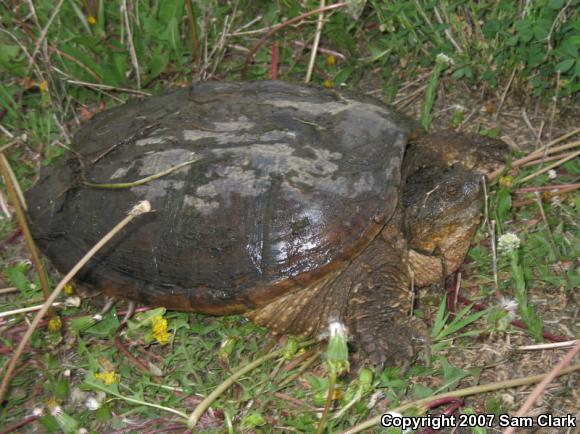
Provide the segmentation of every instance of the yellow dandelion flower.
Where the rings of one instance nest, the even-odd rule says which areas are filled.
[[[334,87],[334,82],[332,80],[328,80],[328,79],[323,82],[323,86],[327,88],[331,88]]]
[[[75,292],[75,291],[72,285],[68,284],[66,284],[63,289],[65,295],[70,296],[74,294]]]
[[[46,404],[48,408],[51,412],[57,407],[58,407],[58,401],[56,397],[55,396],[51,396],[46,400]]]
[[[94,377],[102,381],[107,385],[111,385],[119,380],[120,377],[116,372],[112,371],[105,371],[107,372],[104,372],[96,373]]]
[[[60,317],[58,316],[53,316],[55,317],[51,318],[48,324],[48,330],[53,333],[58,332],[62,329],[62,322]]]
[[[88,17],[87,15],[87,20],[88,24],[92,25],[96,25],[97,21],[95,17],[91,15],[89,15]]]
[[[513,185],[513,181],[514,181],[512,176],[502,176],[504,177],[500,177],[499,182],[500,186],[507,188],[509,188]]]
[[[170,335],[168,331],[168,323],[166,319],[159,315],[152,318],[152,336],[161,344],[167,344],[169,341]]]
[[[329,66],[334,66],[336,63],[336,57],[333,55],[327,55],[326,58],[326,65]]]
[[[45,80],[38,84],[39,90],[42,92],[40,93],[44,93],[48,91],[48,84],[46,80]]]

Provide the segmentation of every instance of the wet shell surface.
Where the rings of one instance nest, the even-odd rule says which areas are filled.
[[[61,271],[67,271],[138,201],[149,199],[155,212],[139,217],[100,252],[79,275],[79,281],[110,294],[169,308],[219,314],[240,312],[263,305],[289,291],[306,288],[352,259],[377,235],[397,207],[402,159],[411,124],[405,117],[376,100],[340,92],[279,82],[222,83],[208,82],[131,103],[98,114],[75,135],[72,157],[64,164],[48,168],[39,183],[27,193],[32,230],[41,247]],[[117,184],[114,189],[90,184]]]

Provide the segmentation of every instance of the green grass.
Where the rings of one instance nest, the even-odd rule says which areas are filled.
[[[41,0],[0,3],[0,146],[25,133],[27,138],[6,152],[23,190],[34,183],[41,165],[51,164],[64,154],[78,125],[92,114],[144,92],[154,94],[166,88],[188,84],[193,78],[238,80],[247,54],[265,32],[250,33],[320,7],[318,2],[283,1],[280,10],[271,2],[166,0],[162,2],[89,0],[56,2]],[[328,15],[322,33],[322,47],[341,53],[344,58],[320,53],[314,68],[313,83],[354,88],[370,82],[384,100],[392,101],[405,83],[424,77],[436,77],[421,95],[425,126],[438,118],[433,108],[442,79],[458,86],[477,86],[480,91],[526,95],[530,106],[574,101],[580,89],[578,0],[537,0],[521,11],[516,1],[440,2],[369,1],[359,18],[340,10]],[[168,321],[169,343],[157,343],[149,320],[133,324],[123,342],[132,342],[130,353],[164,373],[158,378],[139,370],[114,344],[119,320],[114,310],[92,327],[78,323],[99,310],[86,300],[81,307],[59,310],[67,333],[37,331],[14,380],[6,404],[0,410],[0,426],[7,426],[30,415],[33,409],[60,406],[67,417],[44,414],[35,424],[49,432],[70,431],[83,426],[91,432],[109,432],[126,428],[128,420],[146,425],[134,431],[175,426],[183,432],[180,416],[148,403],[190,414],[199,402],[234,372],[269,352],[278,344],[264,330],[237,316],[217,319],[174,312],[160,313]],[[516,193],[519,181],[537,168],[520,169],[512,185],[503,184],[491,190],[489,218],[497,221],[498,235],[514,231],[522,239],[516,264],[505,256],[498,256],[499,289],[494,287],[488,225],[480,227],[465,272],[478,289],[473,298],[493,303],[494,292],[519,299],[529,325],[537,324],[543,314],[533,304],[539,296],[569,295],[580,283],[577,262],[580,243],[578,227],[580,199],[572,193],[559,200],[544,199],[545,222],[536,203],[515,207],[526,195]],[[496,334],[520,336],[497,305],[479,314],[462,310],[454,316],[446,311],[443,296],[439,293],[425,298],[422,314],[432,325],[433,351],[404,371],[396,366],[369,373],[354,366],[350,376],[338,377],[334,404],[327,423],[327,432],[337,432],[361,422],[377,411],[370,403],[380,401],[380,410],[478,382],[482,367],[455,366],[451,356]],[[300,432],[314,432],[319,421],[317,410],[325,405],[330,380],[321,356],[308,366],[308,360],[325,349],[317,344],[298,350],[294,343],[285,356],[268,361],[239,380],[214,402],[199,424],[210,432],[276,432],[281,426]],[[271,38],[257,54],[245,79],[269,79],[272,42],[277,41],[280,53],[279,79],[303,82],[310,54],[295,43],[312,44],[315,16],[298,25],[286,28]],[[0,253],[3,282],[19,289],[15,296],[0,296],[0,312],[41,301],[39,285],[20,245],[12,243]],[[0,363],[6,363],[26,325],[21,314],[0,325]],[[559,167],[556,181],[543,174],[522,186],[577,182],[580,168],[577,158]],[[483,397],[486,411],[498,413],[506,410],[495,394]],[[1,218],[0,239],[6,239],[16,228],[16,222]],[[440,52],[454,60],[444,71],[436,65]],[[87,408],[89,398],[98,401],[98,409]],[[464,120],[463,114],[454,115],[455,126]],[[126,16],[120,6],[128,5]]]

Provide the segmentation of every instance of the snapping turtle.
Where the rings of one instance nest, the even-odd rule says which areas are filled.
[[[482,209],[481,172],[503,160],[503,146],[498,142],[442,132],[415,140],[416,123],[375,99],[334,91],[279,82],[217,83],[209,82],[127,104],[99,114],[76,134],[71,159],[50,169],[27,195],[31,227],[38,244],[59,270],[66,271],[138,201],[148,198],[155,211],[136,220],[99,253],[76,278],[79,283],[109,295],[167,308],[217,315],[241,313],[276,332],[314,335],[325,331],[330,320],[343,320],[362,349],[377,362],[404,360],[421,324],[409,317],[412,306],[411,275],[417,284],[428,285],[456,269],[462,261]]]

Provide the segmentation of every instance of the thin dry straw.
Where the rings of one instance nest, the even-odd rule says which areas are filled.
[[[16,181],[11,175],[12,172],[8,160],[4,154],[0,152],[0,171],[4,179],[7,191],[15,209],[17,218],[26,242],[27,247],[30,253],[32,262],[39,279],[45,300],[49,297],[50,293],[49,284],[31,233],[28,226],[25,214],[25,208],[23,198],[19,196]],[[49,305],[49,312],[51,310]]]

